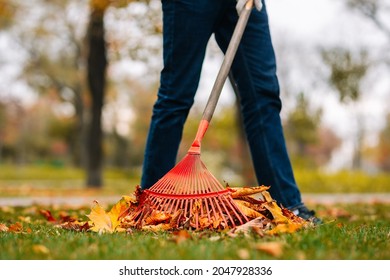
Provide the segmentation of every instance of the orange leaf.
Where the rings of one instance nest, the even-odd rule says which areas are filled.
[[[23,227],[21,223],[17,222],[14,224],[10,225],[8,231],[11,232],[19,233],[23,231]]]
[[[155,225],[166,221],[170,219],[171,217],[172,216],[168,213],[161,211],[157,210],[153,210],[149,216],[145,218],[144,223],[145,221],[145,225]]]
[[[172,239],[172,240],[176,242],[176,244],[179,244],[189,239],[191,239],[191,236],[188,231],[184,230],[179,230],[181,231],[174,232],[173,235],[174,235]]]
[[[238,257],[241,259],[246,260],[250,258],[250,252],[246,249],[239,249],[237,252]]]
[[[7,232],[9,228],[4,224],[2,222],[0,225],[0,232]]]
[[[268,242],[257,244],[255,245],[255,249],[262,251],[268,254],[277,258],[281,257],[283,253],[284,243],[275,241],[276,242]]]

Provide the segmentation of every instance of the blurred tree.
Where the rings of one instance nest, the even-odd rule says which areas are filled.
[[[354,55],[350,50],[339,47],[325,50],[322,51],[322,56],[325,63],[329,68],[330,72],[329,79],[330,85],[337,90],[341,102],[356,104],[361,96],[361,84],[370,66],[370,62],[368,58],[368,54],[365,49],[361,50],[358,54]],[[355,119],[357,130],[355,141],[355,147],[352,165],[352,168],[357,169],[361,169],[363,142],[365,130],[363,121],[358,109],[353,107],[353,111],[356,115]]]
[[[322,109],[317,109],[311,112],[309,102],[303,93],[300,93],[297,97],[295,109],[288,114],[286,118],[285,125],[285,129],[286,139],[289,144],[289,148],[291,149],[291,153],[303,159],[307,154],[307,150],[309,146],[318,143],[319,140],[318,135],[318,131],[321,119]]]
[[[12,24],[17,8],[17,4],[15,0],[0,0],[0,30],[6,28]]]
[[[380,30],[390,39],[390,25],[387,19],[390,12],[390,2],[386,0],[346,0],[347,6],[354,10],[358,11],[360,13],[372,22]]]
[[[73,0],[35,0],[22,2],[16,16],[12,32],[15,41],[19,43],[21,54],[25,55],[26,64],[23,70],[22,78],[38,93],[44,95],[52,92],[52,88],[60,98],[59,102],[72,105],[72,109],[67,113],[74,118],[74,126],[73,137],[68,140],[73,164],[80,166],[84,165],[85,112],[84,108],[85,98],[85,77],[84,72],[85,67],[83,49],[83,28],[85,21],[82,16],[87,7],[85,3]]]
[[[376,161],[380,169],[386,172],[390,172],[390,113],[388,113],[386,119],[386,124],[379,135],[379,142],[376,148]]]
[[[104,15],[105,11],[110,4],[108,0],[90,0],[91,8],[89,22],[86,35],[87,49],[87,74],[88,86],[91,97],[91,117],[86,144],[87,158],[87,181],[86,183],[88,187],[101,187],[103,183],[102,180],[102,162],[103,158],[102,149],[102,138],[103,134],[101,125],[106,81],[106,70],[107,66],[106,47],[104,23]]]
[[[91,110],[86,149],[87,153],[87,160],[86,164],[87,176],[87,181],[86,183],[88,187],[98,188],[103,185],[102,175],[103,161],[103,141],[102,118],[102,112],[106,87],[107,53],[107,48],[105,34],[105,14],[110,5],[118,7],[124,7],[133,0],[90,0],[90,13],[88,26],[86,35],[87,53],[87,76],[88,86],[91,98]]]

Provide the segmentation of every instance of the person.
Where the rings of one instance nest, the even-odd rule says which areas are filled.
[[[162,0],[163,24],[163,67],[160,78],[160,84],[152,116],[145,149],[141,183],[141,189],[148,189],[174,167],[185,121],[193,104],[199,81],[208,42],[213,33],[219,48],[225,53],[237,22],[239,12],[248,0],[177,0]],[[282,105],[279,93],[279,85],[276,73],[276,61],[269,28],[268,17],[264,0],[255,0],[255,7],[252,11],[231,68],[231,72],[239,90],[242,116],[257,179],[260,184],[272,186],[269,190],[271,195],[278,203],[291,210],[297,215],[305,219],[312,219],[316,224],[322,221],[303,204],[300,191],[296,183],[285,143],[280,115]]]

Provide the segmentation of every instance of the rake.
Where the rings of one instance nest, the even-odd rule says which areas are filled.
[[[241,12],[223,61],[205,108],[194,140],[185,157],[174,167],[152,186],[148,189],[143,191],[145,196],[139,206],[144,208],[144,213],[140,216],[144,217],[151,213],[152,209],[173,214],[180,210],[182,214],[187,221],[191,220],[191,225],[197,229],[204,224],[212,225],[218,221],[223,221],[225,227],[234,227],[240,224],[247,222],[248,218],[242,213],[232,198],[230,190],[223,187],[221,183],[214,177],[201,160],[201,142],[208,128],[213,115],[224,84],[229,73],[230,69],[252,9],[253,2],[250,0]]]

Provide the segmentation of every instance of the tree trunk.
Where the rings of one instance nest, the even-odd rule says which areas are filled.
[[[91,96],[91,116],[87,138],[87,145],[86,149],[87,153],[87,187],[99,188],[103,185],[102,176],[102,166],[103,158],[102,145],[103,137],[101,121],[103,102],[104,104],[104,97],[106,77],[107,60],[106,55],[106,48],[104,34],[104,11],[96,10],[92,10],[87,34],[88,53],[87,62],[87,72],[88,84]]]

